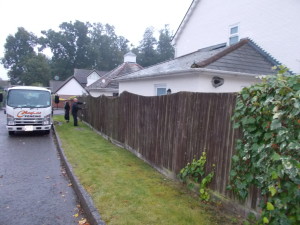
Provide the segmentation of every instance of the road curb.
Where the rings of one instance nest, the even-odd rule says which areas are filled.
[[[67,160],[62,147],[61,141],[57,133],[54,125],[53,124],[52,128],[56,142],[57,148],[61,158],[61,160],[63,164],[64,165],[68,176],[71,181],[72,185],[77,196],[85,213],[86,217],[86,218],[91,225],[105,225],[105,221],[102,221],[101,217],[98,211],[94,205],[93,201],[89,195],[80,183],[78,179],[73,172],[72,166],[70,164]]]

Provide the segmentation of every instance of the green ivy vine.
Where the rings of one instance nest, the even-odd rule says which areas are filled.
[[[207,158],[206,157],[206,152],[203,152],[202,155],[199,160],[193,159],[193,161],[192,162],[187,164],[180,172],[178,176],[180,180],[181,180],[185,183],[190,182],[189,183],[188,186],[191,189],[193,189],[195,184],[196,183],[200,184],[199,193],[200,199],[204,201],[208,201],[210,200],[210,196],[208,188],[208,185],[212,180],[214,176],[214,171],[210,172],[209,174],[205,176],[205,166]],[[215,165],[212,166],[215,167]]]
[[[232,169],[230,175],[231,183],[229,187],[243,199],[247,197],[250,185],[253,185],[260,189],[263,199],[260,206],[262,210],[261,224],[280,224],[284,225],[295,224],[300,224],[300,133],[300,75],[286,75],[287,71],[285,67],[281,66],[277,68],[279,71],[277,76],[270,76],[264,77],[261,83],[243,89],[237,97],[235,112],[233,118],[235,128],[242,129],[243,137],[237,141],[236,152],[232,159]]]

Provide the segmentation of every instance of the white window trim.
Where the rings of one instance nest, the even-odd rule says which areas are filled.
[[[230,38],[238,37],[238,41],[240,41],[240,23],[237,23],[230,25],[228,31],[228,45],[230,45]],[[239,28],[238,29],[237,33],[231,34],[231,29],[235,27]]]
[[[159,84],[154,84],[154,95],[157,96],[158,96],[157,93],[157,89],[160,88],[165,88],[166,92],[167,90],[167,84],[163,83]]]

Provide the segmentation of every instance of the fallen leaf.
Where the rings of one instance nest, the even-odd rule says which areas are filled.
[[[68,185],[69,187],[72,186],[72,183],[69,183]]]
[[[83,218],[84,219],[79,220],[78,224],[81,225],[86,225],[87,220]]]
[[[76,214],[72,215],[76,218],[79,216],[77,212]]]

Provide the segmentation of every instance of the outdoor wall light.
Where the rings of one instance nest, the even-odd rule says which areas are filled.
[[[171,94],[171,90],[170,87],[167,91],[167,95],[170,95]]]

